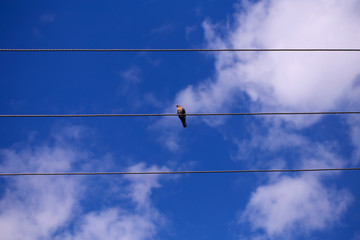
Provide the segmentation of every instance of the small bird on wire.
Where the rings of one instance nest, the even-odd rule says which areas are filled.
[[[182,123],[184,128],[187,127],[186,120],[186,115],[184,114],[186,114],[185,110],[182,106],[178,105],[176,105],[177,109],[177,114],[179,117]]]

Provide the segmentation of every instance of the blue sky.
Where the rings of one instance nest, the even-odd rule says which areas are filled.
[[[55,239],[59,240],[110,239],[142,240],[151,239],[360,239],[359,176],[357,172],[334,172],[330,173],[265,173],[164,176],[40,176],[4,177],[0,179],[0,231],[3,239]],[[184,106],[188,113],[207,112],[316,111],[358,111],[360,91],[360,53],[310,52],[215,53],[185,52],[120,53],[111,52],[1,52],[0,57],[0,114],[121,113],[176,113],[176,103]],[[0,170],[4,172],[135,171],[351,167],[358,167],[360,163],[360,117],[353,115],[341,116],[279,116],[187,117],[188,127],[184,130],[178,117],[98,118],[62,119],[58,118],[16,119],[0,119]],[[179,1],[5,1],[0,2],[0,48],[360,48],[360,2],[356,0],[342,0]]]

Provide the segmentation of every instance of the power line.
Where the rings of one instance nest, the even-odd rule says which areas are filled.
[[[336,171],[351,171],[360,170],[360,168],[321,168],[317,169],[275,169],[253,170],[217,170],[195,171],[162,171],[140,172],[70,172],[36,173],[0,173],[0,176],[47,176],[52,175],[50,176],[69,175],[154,175],[177,174],[195,174],[228,173],[254,173],[277,172],[313,172]]]
[[[222,49],[71,49],[66,49],[0,49],[1,52],[355,52],[360,51],[360,48],[264,48],[258,49],[254,48],[232,49],[226,49],[228,48]]]
[[[103,114],[6,114],[0,115],[0,118],[28,118],[33,117],[37,118],[42,117],[97,117],[154,117],[175,116],[179,115],[170,113],[142,114],[124,114],[120,113],[116,114],[108,114]],[[329,115],[352,114],[360,114],[360,111],[327,111],[325,112],[270,112],[236,113],[189,113],[184,115],[189,116],[227,116],[225,115],[234,116],[249,116],[256,115],[254,116],[261,115]]]

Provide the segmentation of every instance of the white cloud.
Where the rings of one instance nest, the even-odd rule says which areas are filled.
[[[319,172],[317,173],[305,173],[299,176],[283,176],[283,174],[269,174],[269,183],[258,187],[251,197],[239,220],[239,225],[248,222],[257,235],[259,230],[265,231],[264,239],[290,239],[293,235],[300,236],[314,230],[322,230],[332,226],[339,221],[352,202],[352,195],[346,190],[337,190],[321,183],[331,177],[336,177],[340,172]],[[282,128],[270,126],[265,133],[261,130],[252,132],[250,140],[244,140],[239,143],[239,151],[235,158],[245,160],[248,166],[260,168],[298,169],[319,168],[336,168],[343,167],[349,162],[338,155],[336,142],[314,142],[309,138]]]
[[[157,120],[150,128],[152,130],[158,134],[159,136],[156,140],[161,143],[164,147],[171,151],[175,152],[179,152],[183,144],[184,143],[180,140],[183,139],[178,135],[180,135],[180,131],[184,131],[187,129],[183,129],[182,125],[180,121],[177,116],[173,116],[175,117],[163,117]],[[168,113],[172,113],[170,112],[176,113],[176,105],[173,105],[173,107],[169,107],[163,112]],[[187,108],[186,111],[188,111]]]
[[[250,221],[253,230],[263,229],[269,238],[277,238],[284,235],[288,237],[295,233],[299,236],[300,233],[329,228],[335,223],[339,221],[353,198],[349,192],[345,190],[329,189],[322,185],[317,179],[308,175],[294,178],[282,177],[277,181],[268,185],[258,187],[256,191],[252,194],[251,198],[245,210],[241,216],[240,222]]]
[[[130,191],[130,196],[133,201],[137,203],[138,206],[143,207],[147,204],[149,204],[149,198],[151,194],[152,189],[160,187],[159,180],[160,175],[127,175],[126,177],[131,183],[129,187]],[[131,166],[129,169],[130,172],[151,172],[166,171],[170,170],[166,167],[162,167],[160,168],[156,166],[152,166],[147,168],[146,167],[145,163],[138,163],[138,164]]]
[[[0,201],[0,226],[1,234],[4,239],[38,239],[49,238],[60,227],[65,225],[71,218],[77,205],[77,201],[82,191],[80,184],[80,178],[68,178],[59,176],[55,177],[47,176],[21,176],[5,179],[7,185],[5,194]],[[79,157],[79,153],[68,147],[51,147],[44,145],[39,147],[33,148],[26,146],[19,149],[13,149],[1,150],[2,162],[1,170],[11,172],[46,172],[69,171],[73,162]]]
[[[118,95],[122,96],[126,96],[127,94],[136,95],[137,95],[137,88],[139,84],[140,84],[142,79],[141,76],[141,70],[140,68],[136,66],[132,66],[132,67],[118,73],[121,78],[121,82],[118,87],[117,91]]]
[[[118,181],[116,186],[110,184],[111,188],[106,190],[101,190],[106,183],[101,180],[94,183],[81,176],[27,176],[9,177],[5,179],[4,195],[0,198],[0,229],[2,239],[26,239],[97,239],[101,238],[110,239],[122,239],[137,240],[148,239],[155,236],[159,229],[166,224],[166,218],[151,204],[151,194],[153,189],[160,187],[160,176],[152,176],[127,176],[124,181]],[[82,138],[86,129],[80,126],[69,126],[62,128],[57,128],[56,132],[52,130],[52,135],[55,140],[34,147],[32,141],[25,144],[18,144],[11,148],[0,150],[1,168],[3,172],[68,172],[73,171],[74,167],[85,160],[83,168],[90,172],[99,161],[92,158],[93,153],[81,150],[80,144],[76,141]],[[99,209],[95,209],[88,212],[80,204],[89,191],[95,190],[102,192],[111,191],[111,195],[119,195],[122,199],[121,203],[126,202],[125,207],[118,202],[108,202],[105,207],[99,204]],[[129,171],[165,171],[169,168],[153,166],[147,167],[143,162],[130,167]],[[109,158],[106,154],[101,164],[109,165]],[[69,230],[68,226],[74,226],[73,230]]]
[[[160,175],[127,175],[125,178],[130,182],[129,186],[124,188],[131,202],[135,205],[135,209],[131,211],[118,206],[88,213],[81,217],[79,219],[74,233],[67,233],[59,239],[73,240],[92,239],[118,239],[139,240],[148,239],[154,237],[160,228],[166,224],[166,220],[162,214],[157,209],[152,206],[150,196],[153,188],[158,188],[161,186],[159,182]],[[155,166],[147,167],[145,163],[139,163],[128,168],[128,171],[138,172],[147,171],[165,171],[169,170],[168,168]]]
[[[189,113],[202,112],[250,111],[310,111],[351,110],[356,106],[360,95],[359,77],[360,73],[360,55],[356,52],[339,53],[335,52],[273,52],[267,53],[225,52],[223,53],[214,53],[216,71],[213,77],[195,85],[189,85],[178,93],[174,101],[166,110],[171,110],[176,103],[184,106]],[[338,0],[329,1],[325,0],[316,1],[306,0],[263,0],[256,3],[244,1],[233,18],[233,23],[213,24],[208,20],[203,23],[206,38],[209,48],[360,48],[360,33],[358,29],[360,22],[360,3],[355,0],[342,1]],[[303,129],[320,120],[321,116],[268,116],[269,123],[281,121],[287,123],[287,127]],[[179,141],[178,132],[170,125],[162,134],[161,140],[168,149],[173,150],[180,149],[181,145]],[[215,127],[224,123],[227,118],[202,118],[208,124]],[[164,128],[169,121],[163,121],[160,125]]]
[[[356,52],[263,52],[259,53],[241,52],[218,52],[213,55],[215,59],[215,75],[195,85],[189,85],[178,93],[173,102],[166,110],[171,110],[174,104],[179,104],[185,107],[188,112],[267,111],[321,111],[353,109],[360,95],[359,79],[360,71],[360,55]],[[232,21],[221,24],[213,24],[208,20],[204,21],[203,26],[209,48],[360,48],[360,33],[358,29],[360,22],[360,3],[355,0],[342,1],[338,0],[329,1],[325,0],[316,1],[306,0],[263,0],[256,3],[242,1],[242,6],[234,16]],[[269,121],[284,121],[289,127],[304,128],[320,120],[321,116],[268,116]],[[211,126],[219,126],[225,122],[227,118],[202,118]],[[178,137],[171,137],[170,144],[171,149],[179,149]],[[166,132],[162,138],[167,142]]]
[[[285,176],[281,174],[269,174],[269,183],[258,187],[251,197],[240,218],[239,225],[248,222],[257,235],[259,230],[265,231],[264,239],[290,239],[294,235],[298,236],[316,230],[322,230],[333,225],[339,221],[352,202],[352,195],[346,190],[337,190],[321,183],[331,177],[335,177],[341,172],[319,172],[317,173],[305,173],[299,176]],[[253,130],[250,140],[244,140],[238,143],[239,149],[235,159],[246,160],[248,166],[259,168],[299,169],[318,168],[340,168],[345,166],[350,162],[337,154],[338,147],[336,142],[316,142],[298,133],[291,132],[287,129],[273,126],[269,126],[264,133],[264,129]]]
[[[150,92],[144,93],[140,91],[141,86],[143,79],[143,71],[137,66],[132,66],[127,69],[118,73],[121,79],[121,81],[117,88],[117,97],[125,97],[128,101],[128,102],[131,107],[138,108],[146,106],[154,108],[160,108],[164,106],[164,103],[160,100],[157,97],[154,93]]]
[[[262,165],[266,163],[269,165],[273,164],[271,157],[275,156],[275,160],[279,156],[278,152],[291,152],[293,161],[288,161],[286,165],[296,168],[333,168],[344,167],[349,161],[341,158],[337,153],[338,147],[338,143],[335,141],[320,142],[312,141],[312,139],[301,134],[287,129],[271,125],[264,129],[258,125],[257,127],[254,126],[250,127],[250,138],[241,141],[237,140],[234,140],[238,150],[233,156],[233,160],[247,160],[249,165]],[[254,158],[254,154],[260,155],[258,160]],[[351,132],[357,136],[356,132]]]
[[[294,133],[290,132],[285,129],[275,126],[270,126],[266,129],[258,129],[259,126],[249,126],[247,131],[250,131],[251,137],[250,139],[245,139],[241,141],[235,140],[235,142],[238,148],[238,152],[233,156],[234,160],[246,160],[253,159],[249,157],[255,151],[259,153],[262,152],[268,152],[272,153],[278,151],[286,149],[292,149],[292,150],[301,148],[308,147],[308,140],[304,137],[299,134]]]
[[[254,112],[259,111],[311,111],[354,110],[354,106],[358,106],[359,95],[360,55],[355,52],[338,53],[334,52],[228,52],[220,53],[214,53],[216,71],[213,77],[195,85],[190,85],[178,93],[174,102],[183,105],[190,112],[222,112],[243,109]],[[203,24],[209,48],[360,48],[360,32],[358,31],[360,23],[360,1],[322,0],[318,1],[306,0],[262,0],[255,3],[248,1],[242,1],[242,5],[234,15],[233,21],[222,24],[213,24],[207,20]],[[321,183],[322,177],[330,174],[316,174],[315,178],[305,174],[298,177],[283,177],[275,176],[268,185],[260,186],[252,196],[242,216],[242,221],[248,221],[254,230],[264,230],[267,237],[285,236],[293,231],[304,232],[324,229],[338,221],[349,205],[353,197],[345,190],[331,189]],[[267,162],[267,166],[277,163],[284,165],[308,168],[315,167],[338,167],[348,163],[336,154],[336,142],[314,142],[302,136],[300,130],[322,119],[318,116],[267,117],[262,123],[267,132],[253,132],[249,141],[237,141],[240,148],[239,156],[244,158],[249,151],[271,153],[271,158],[262,159],[262,163]],[[290,150],[296,153],[285,162],[273,153]],[[353,126],[352,141],[357,146],[358,135],[356,125]],[[224,123],[220,120],[216,125]]]
[[[356,77],[360,72],[360,55],[356,53],[317,53],[311,52],[303,53],[299,52],[291,53],[278,52],[264,53],[230,53],[216,53],[215,57],[217,70],[214,80],[205,82],[197,86],[189,86],[177,95],[176,102],[184,102],[184,106],[193,111],[209,111],[214,112],[228,110],[243,103],[237,99],[245,94],[251,98],[251,106],[241,106],[251,110],[296,111],[317,111],[335,109],[339,107],[340,101],[348,95]],[[235,23],[224,26],[210,24],[208,20],[204,22],[205,35],[210,47],[221,48],[360,48],[360,35],[358,28],[360,21],[360,3],[354,0],[344,1],[279,0],[275,1],[264,0],[254,4],[248,4],[246,11],[241,11],[235,15]],[[316,120],[311,120],[287,118],[287,120],[301,126],[309,124]]]
[[[114,239],[139,240],[152,238],[156,234],[158,227],[158,219],[157,212],[153,212],[145,214],[135,214],[120,210],[119,208],[113,208],[98,212],[92,212],[84,216],[77,230],[76,234],[72,235],[68,235],[59,239],[70,240],[105,239]]]
[[[140,68],[136,67],[137,66],[133,66],[128,69],[124,71],[120,72],[120,75],[125,82],[129,84],[130,83],[137,84],[141,82],[141,72]]]

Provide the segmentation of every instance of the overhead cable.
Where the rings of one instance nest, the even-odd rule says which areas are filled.
[[[81,49],[59,48],[57,49],[0,49],[1,52],[355,52],[360,51],[360,48],[257,48],[245,48],[239,49],[241,48],[235,49],[226,48],[220,49],[120,49],[113,48],[111,49]]]
[[[54,172],[50,173],[40,172],[36,172],[28,173],[24,172],[20,173],[21,172],[15,173],[0,173],[0,176],[48,176],[71,175],[154,175],[177,174],[200,174],[223,173],[254,173],[277,172],[313,172],[336,171],[349,171],[360,170],[360,168],[315,168],[313,169],[275,169],[253,170],[216,170],[194,171],[161,171],[139,172]]]
[[[0,117],[5,118],[28,118],[33,117],[37,118],[44,117],[54,117],[52,118],[59,117],[61,118],[66,117],[159,117],[174,116],[178,116],[177,114],[169,113],[142,114],[130,114],[114,113],[106,114],[108,113],[103,114],[98,114],[4,114],[0,115]],[[352,114],[360,114],[360,111],[328,111],[324,112],[257,112],[249,113],[251,112],[245,113],[247,112],[239,113],[190,113],[184,115],[188,116],[235,116],[270,115],[329,115]]]

